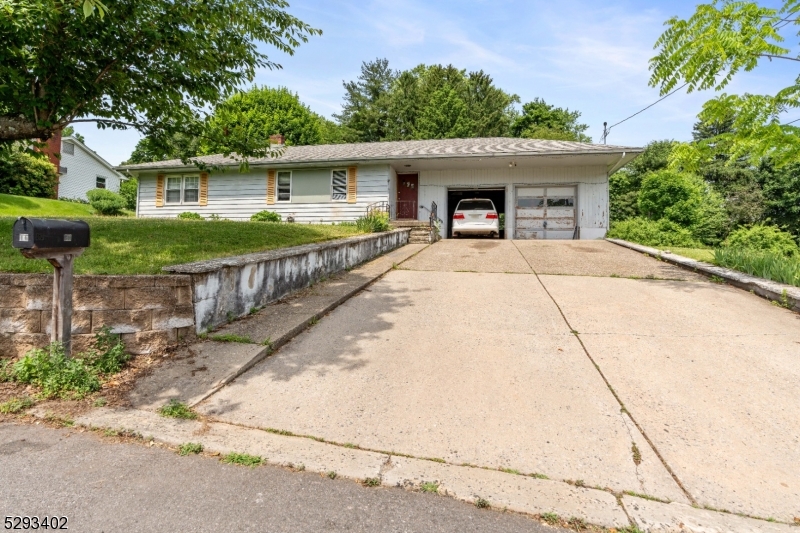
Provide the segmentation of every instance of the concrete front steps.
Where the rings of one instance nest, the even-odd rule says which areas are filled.
[[[409,244],[431,244],[441,239],[436,228],[431,228],[429,222],[425,221],[411,220],[392,220],[391,225],[394,229],[407,228],[411,228],[411,232],[409,236]]]

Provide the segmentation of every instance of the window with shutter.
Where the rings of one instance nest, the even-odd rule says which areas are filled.
[[[347,174],[346,170],[332,170],[332,180],[331,197],[332,201],[347,201]]]
[[[291,183],[292,175],[291,171],[279,171],[277,174],[277,202],[291,202]]]

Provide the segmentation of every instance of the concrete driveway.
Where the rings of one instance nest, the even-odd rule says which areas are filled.
[[[279,429],[376,450],[544,475],[558,479],[789,522],[800,515],[800,321],[796,315],[743,291],[710,282],[697,275],[602,241],[563,242],[456,240],[436,243],[402,265],[201,405],[201,410],[222,420],[254,427]]]

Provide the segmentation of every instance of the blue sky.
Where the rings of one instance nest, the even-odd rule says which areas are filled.
[[[549,0],[442,0],[290,0],[289,12],[324,32],[299,48],[294,56],[273,52],[270,57],[282,65],[284,69],[258,72],[255,84],[290,87],[312,110],[329,117],[340,109],[343,93],[342,82],[357,78],[362,61],[386,57],[393,69],[407,69],[419,64],[449,63],[468,70],[485,70],[503,90],[519,95],[523,103],[539,96],[552,104],[580,111],[594,141],[599,143],[603,121],[613,124],[660,98],[657,89],[648,87],[648,59],[654,55],[653,44],[663,30],[663,22],[674,15],[684,18],[692,14],[696,1]],[[639,146],[656,139],[690,140],[692,125],[701,106],[713,93],[683,93],[678,93],[612,131],[608,143]],[[726,91],[733,93],[772,93],[792,83],[797,75],[796,66],[786,61],[763,64],[751,73],[740,74]],[[88,145],[114,165],[128,158],[140,136],[136,132],[100,131],[91,124],[80,124],[75,128],[86,137]]]

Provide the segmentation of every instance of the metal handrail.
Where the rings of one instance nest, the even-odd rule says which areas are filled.
[[[434,200],[431,204],[431,207],[429,216],[429,220],[431,229],[433,229],[437,220],[438,220],[438,206],[437,204]]]
[[[375,212],[380,212],[387,213],[391,217],[391,204],[387,201],[379,201],[368,205],[366,209],[366,214],[368,215]]]

